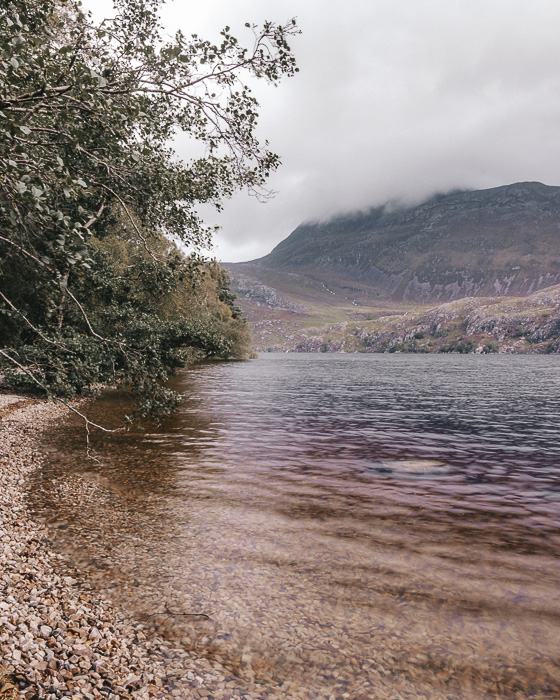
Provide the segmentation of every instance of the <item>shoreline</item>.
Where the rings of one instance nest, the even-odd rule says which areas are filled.
[[[292,532],[292,525],[254,510],[248,534],[257,526],[262,535],[256,555],[261,562],[272,561],[268,575],[258,566],[247,575],[246,558],[237,556],[230,546],[239,536],[228,517],[214,518],[205,545],[196,552],[178,547],[179,567],[162,550],[148,547],[128,567],[126,554],[134,551],[137,532],[149,538],[149,531],[132,527],[132,539],[117,525],[135,518],[137,499],[118,507],[120,497],[103,500],[103,470],[98,481],[83,477],[83,462],[65,460],[59,471],[48,453],[55,442],[51,427],[67,417],[67,408],[32,397],[0,392],[0,588],[0,700],[52,700],[56,698],[270,700],[419,697],[441,698],[508,697],[558,697],[557,651],[558,608],[556,566],[550,550],[537,548],[522,516],[499,521],[475,517],[470,530],[456,514],[464,496],[450,501],[454,515],[442,517],[438,499],[419,519],[416,497],[404,511],[396,500],[368,499],[342,538],[338,516],[310,549],[309,529]],[[157,609],[188,610],[191,599],[207,604],[213,640],[199,644],[185,624],[155,625],[148,619]],[[50,477],[51,467],[56,487],[43,520],[40,509],[34,510],[33,485]],[[126,487],[126,462],[105,451],[110,477]],[[228,581],[241,580],[250,597],[236,599],[238,587],[211,586],[220,571]],[[99,522],[112,534],[97,552],[88,550],[88,541],[97,531]],[[190,533],[206,526],[203,509],[192,511]],[[137,525],[158,523],[158,508],[146,508]],[[130,575],[140,568],[146,577],[143,589]],[[172,529],[163,529],[161,543],[175,542]],[[331,570],[345,573],[340,579],[325,574],[325,561]],[[303,567],[292,553],[305,550]],[[75,447],[71,434],[66,441],[56,443]],[[534,530],[546,535],[540,519]],[[122,574],[124,586],[111,588]],[[64,549],[64,536],[75,549]],[[267,613],[257,620],[251,611]]]
[[[51,548],[47,526],[33,520],[25,500],[26,479],[45,463],[39,446],[50,423],[67,415],[65,407],[22,394],[0,393],[0,580],[0,700],[73,698],[96,698],[145,700],[149,698],[215,698],[221,700],[237,700],[241,695],[228,693],[233,684],[226,670],[184,649],[178,649],[111,603],[66,565],[63,557]]]

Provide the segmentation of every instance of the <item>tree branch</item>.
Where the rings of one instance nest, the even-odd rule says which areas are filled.
[[[79,416],[84,422],[86,430],[87,454],[88,458],[96,459],[91,456],[90,439],[90,426],[107,433],[113,433],[125,431],[125,427],[110,429],[104,427],[89,420],[89,418],[61,398],[54,396],[50,396],[48,390],[43,383],[34,374],[3,350],[0,348],[0,355],[4,356],[9,361],[32,379],[34,383],[44,390],[52,400],[65,406],[70,411]]]
[[[44,263],[21,246],[16,243],[15,242],[0,235],[0,240],[10,244],[18,249],[25,255],[37,262],[40,266],[45,267]]]
[[[131,223],[137,234],[145,249],[152,258],[156,261],[158,260],[157,256],[151,251],[147,244],[147,242],[133,218],[126,205],[122,198],[113,190],[109,187],[103,183],[98,183],[100,186],[112,194],[119,201]]]
[[[36,333],[47,343],[71,353],[71,354],[75,354],[74,352],[70,351],[66,348],[60,344],[47,338],[39,329],[35,327],[19,309],[0,291],[0,297],[8,304],[10,308],[18,314],[32,329]]]

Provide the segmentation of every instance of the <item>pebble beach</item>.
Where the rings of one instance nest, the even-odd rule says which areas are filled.
[[[41,440],[47,439],[49,425],[64,418],[68,411],[65,407],[24,396],[2,393],[0,397],[0,596],[0,700],[73,698],[135,698],[215,698],[222,700],[251,699],[250,689],[240,689],[236,680],[217,664],[177,648],[113,606],[65,564],[61,555],[52,550],[45,526],[33,520],[25,501],[26,479],[42,465]]]

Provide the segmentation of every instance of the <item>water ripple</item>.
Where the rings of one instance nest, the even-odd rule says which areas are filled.
[[[165,619],[157,628],[184,646],[218,659],[232,674],[253,684],[252,698],[442,698],[560,697],[560,597],[558,591],[560,530],[560,358],[553,356],[267,355],[254,362],[202,364],[176,378],[175,387],[185,396],[178,413],[160,426],[124,435],[98,434],[93,437],[100,463],[83,460],[83,429],[72,421],[54,431],[52,458],[29,492],[33,506],[51,525],[56,544],[103,589],[141,616],[161,607],[211,613],[210,622]],[[116,422],[126,399],[111,392],[93,406],[94,418]]]

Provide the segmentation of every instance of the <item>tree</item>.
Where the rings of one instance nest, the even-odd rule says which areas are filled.
[[[258,105],[244,79],[250,76],[275,82],[297,70],[287,40],[298,31],[293,20],[284,25],[245,26],[252,32],[252,47],[242,47],[226,26],[217,45],[179,32],[171,39],[165,39],[157,16],[161,0],[115,0],[115,17],[95,25],[76,0],[15,0],[0,7],[0,361],[7,382],[37,384],[49,394],[71,397],[88,388],[108,384],[124,387],[141,397],[141,412],[163,413],[174,400],[163,384],[168,375],[194,352],[227,356],[239,351],[246,337],[223,272],[196,255],[186,258],[171,241],[197,249],[208,244],[212,231],[200,220],[195,207],[201,203],[219,204],[240,187],[262,194],[266,177],[280,160],[255,138]],[[194,300],[189,312],[169,308],[169,298],[195,297],[203,280],[214,280],[215,312],[203,314]],[[179,161],[170,145],[177,132],[184,132],[204,147],[204,155],[187,163]]]

